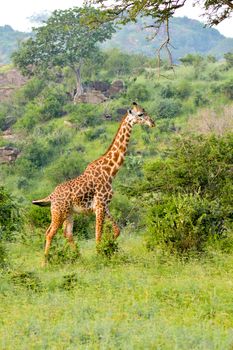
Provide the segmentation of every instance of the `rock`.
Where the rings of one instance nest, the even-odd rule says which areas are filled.
[[[98,104],[103,102],[107,100],[107,97],[99,91],[95,90],[89,90],[85,92],[81,95],[76,98],[74,102],[77,103],[83,103]]]
[[[6,72],[0,73],[0,101],[3,101],[8,99],[16,89],[22,86],[28,80],[24,77],[23,77],[17,69],[12,69]]]
[[[19,156],[20,152],[17,148],[15,148],[8,146],[4,146],[6,147],[0,147],[0,164],[6,163],[10,163],[14,162],[17,158]]]
[[[16,117],[12,116],[6,116],[3,124],[2,129],[4,131],[9,129],[16,121],[17,120]]]
[[[117,80],[113,82],[107,92],[106,96],[111,97],[113,97],[120,93],[124,88],[124,82],[121,80]]]
[[[88,84],[85,88],[84,93],[76,97],[74,101],[76,103],[83,103],[98,104],[106,101],[109,97],[113,97],[120,93],[124,88],[124,82],[121,80],[117,80],[110,84],[107,82],[95,81]]]
[[[78,128],[77,124],[71,122],[67,120],[65,120],[64,123],[64,125],[70,128],[72,128],[77,129]]]
[[[93,90],[93,89],[101,92],[105,94],[106,94],[106,93],[109,89],[111,85],[110,83],[102,81],[96,81],[89,83],[87,87],[88,88]]]

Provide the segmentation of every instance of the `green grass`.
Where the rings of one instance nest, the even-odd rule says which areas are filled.
[[[9,269],[1,271],[0,334],[0,349],[7,349],[163,349],[233,349],[233,306],[232,302],[233,270],[233,255],[226,255],[216,252],[199,259],[194,257],[188,261],[179,260],[174,257],[147,252],[143,242],[143,236],[133,236],[125,233],[119,240],[119,251],[114,254],[110,260],[96,253],[94,240],[80,242],[81,257],[74,263],[51,264],[45,268],[40,267],[42,256],[42,237],[23,243],[13,243],[8,246]]]

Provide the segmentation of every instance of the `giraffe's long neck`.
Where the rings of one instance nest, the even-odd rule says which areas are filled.
[[[126,152],[128,147],[130,137],[132,129],[132,125],[128,122],[127,118],[127,114],[123,119],[114,139],[112,143],[107,151],[103,156],[104,160],[111,169],[110,174],[112,177],[115,176],[124,161]]]

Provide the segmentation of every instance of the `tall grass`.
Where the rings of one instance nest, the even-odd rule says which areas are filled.
[[[41,256],[35,245],[9,244],[8,251],[11,261],[10,268],[1,271],[0,336],[0,348],[5,349],[170,349],[231,349],[233,343],[232,280],[233,270],[233,256],[210,252],[199,260],[194,258],[186,262],[175,258],[157,253],[148,253],[145,248],[143,237],[124,236],[120,238],[119,250],[110,259],[96,253],[95,246],[92,240],[80,242],[81,256],[74,262],[65,263],[61,259],[60,264],[50,265],[43,270],[40,266]]]

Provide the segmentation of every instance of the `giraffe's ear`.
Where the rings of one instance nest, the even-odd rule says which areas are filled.
[[[135,102],[131,103],[135,106],[137,106],[137,103]]]

